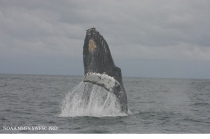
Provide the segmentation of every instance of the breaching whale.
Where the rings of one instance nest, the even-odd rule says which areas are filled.
[[[84,75],[83,80],[85,82],[89,82],[100,86],[104,88],[112,93],[114,93],[119,101],[122,113],[123,112],[127,112],[128,110],[127,101],[127,97],[126,92],[123,85],[121,70],[119,67],[115,66],[114,62],[111,55],[108,45],[106,41],[94,27],[89,29],[86,32],[86,36],[84,41],[83,52]]]

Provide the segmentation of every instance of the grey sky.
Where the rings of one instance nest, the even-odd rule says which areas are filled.
[[[85,35],[87,29],[94,26],[104,37],[109,45],[115,64],[122,69],[123,76],[155,77],[192,78],[210,78],[210,7],[210,0],[128,0],[108,0],[104,1],[92,0],[29,0],[0,0],[0,73],[35,74],[79,75],[83,75],[83,69],[82,52]]]

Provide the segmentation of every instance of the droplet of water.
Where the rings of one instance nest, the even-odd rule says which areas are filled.
[[[99,86],[88,82],[80,82],[78,85],[73,88],[73,90],[68,93],[65,98],[62,104],[61,112],[60,116],[65,117],[85,116],[101,117],[106,116],[127,116],[127,114],[126,113],[122,113],[120,109],[120,105],[117,98],[116,97],[113,93],[108,91],[102,87]]]

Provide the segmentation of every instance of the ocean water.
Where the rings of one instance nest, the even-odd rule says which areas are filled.
[[[40,133],[64,133],[66,134],[73,133],[137,133],[141,134],[150,133],[210,133],[210,80],[204,79],[172,79],[150,78],[134,78],[124,77],[123,80],[128,100],[129,114],[119,113],[117,102],[114,95],[94,85],[91,96],[86,102],[91,101],[87,104],[82,101],[84,86],[88,86],[81,82],[83,76],[67,76],[33,75],[24,75],[0,74],[0,133]]]

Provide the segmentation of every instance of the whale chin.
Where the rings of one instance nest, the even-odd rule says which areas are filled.
[[[83,77],[83,81],[86,82],[90,82],[94,84],[96,84],[104,88],[108,91],[115,93],[119,93],[121,91],[120,84],[119,82],[112,77],[104,73],[102,74],[98,73],[94,73],[90,72],[88,73]]]
[[[115,94],[119,101],[121,106],[121,110],[125,112],[127,112],[128,108],[127,107],[127,97],[126,92],[123,85],[122,78],[121,69],[115,65],[110,52],[108,45],[106,41],[95,28],[91,28],[87,30],[83,48],[83,56],[84,70],[84,74],[83,81],[92,83],[102,87],[107,90]]]

